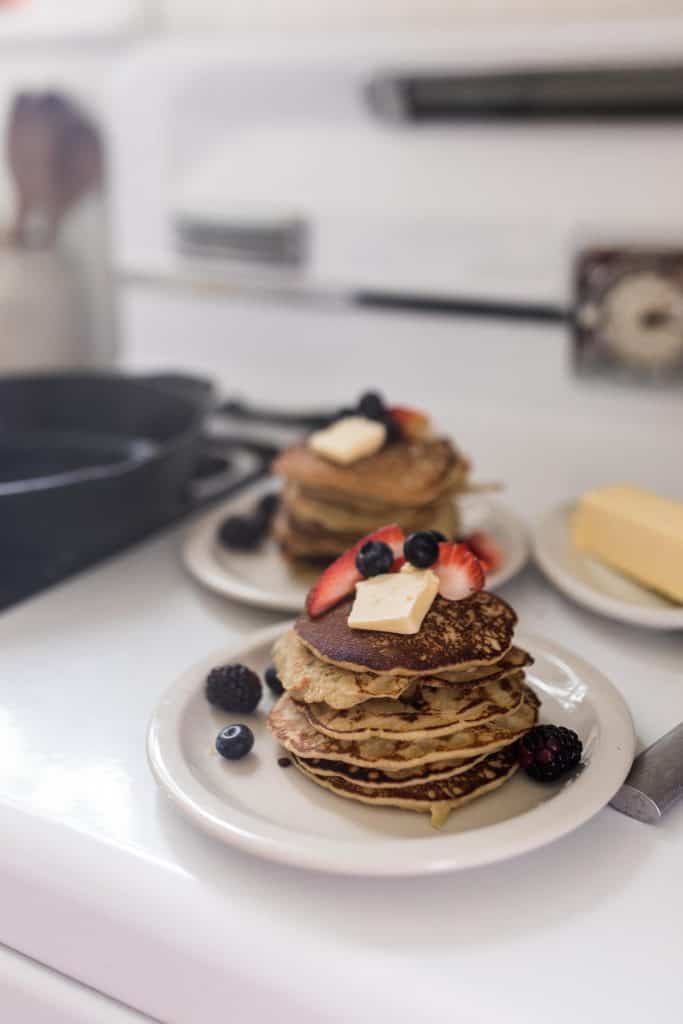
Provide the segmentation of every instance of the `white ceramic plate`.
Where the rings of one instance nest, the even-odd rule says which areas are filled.
[[[191,527],[183,546],[183,561],[190,574],[201,583],[217,593],[247,604],[289,612],[299,611],[303,606],[307,592],[317,573],[313,572],[308,576],[293,572],[281,554],[274,539],[269,538],[255,552],[243,553],[229,551],[219,545],[217,534],[220,524],[228,515],[250,510],[261,495],[267,491],[279,489],[276,481],[268,480],[248,488],[237,497],[223,503],[201,518]],[[529,542],[525,527],[517,516],[503,504],[488,498],[473,495],[461,500],[464,533],[482,528],[493,537],[503,551],[503,560],[499,569],[488,577],[487,589],[494,590],[512,578],[527,562],[529,555]]]
[[[533,541],[535,559],[545,574],[557,587],[579,603],[595,611],[624,622],[657,629],[683,629],[683,607],[677,606],[574,548],[571,540],[570,520],[576,502],[569,502],[551,509],[539,522],[535,530]]]
[[[444,872],[503,860],[551,842],[578,827],[605,806],[619,788],[630,767],[634,751],[634,737],[630,714],[621,696],[603,676],[584,661],[539,638],[518,639],[537,659],[527,678],[542,700],[541,720],[575,728],[584,743],[585,767],[563,782],[542,786],[519,773],[500,789],[453,813],[441,833],[430,828],[429,816],[387,808],[371,808],[340,798],[307,781],[294,766],[280,768],[277,759],[285,754],[267,731],[266,717],[273,700],[266,688],[260,710],[247,717],[255,735],[255,748],[243,761],[227,762],[214,751],[214,739],[221,728],[240,717],[215,710],[204,698],[203,683],[210,668],[226,662],[241,661],[261,673],[269,663],[272,644],[288,624],[280,624],[255,634],[240,645],[218,650],[180,676],[160,702],[149,728],[147,747],[149,762],[158,784],[194,824],[226,843],[268,859],[312,869],[354,875],[405,876]]]

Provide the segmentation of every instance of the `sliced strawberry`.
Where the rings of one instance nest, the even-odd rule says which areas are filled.
[[[395,406],[389,408],[388,413],[394,421],[399,427],[403,435],[408,438],[420,438],[425,436],[430,431],[430,419],[426,414],[418,410],[407,407]]]
[[[460,600],[483,588],[485,581],[484,571],[479,561],[466,544],[454,544],[442,541],[439,545],[439,557],[433,568],[439,578],[439,594],[449,600]]]
[[[494,572],[501,565],[503,558],[503,553],[501,548],[490,535],[482,531],[477,531],[470,534],[462,540],[466,544],[481,563],[483,568],[486,573]]]
[[[356,556],[361,547],[370,540],[380,541],[389,545],[393,551],[395,560],[393,570],[397,560],[402,557],[405,537],[398,524],[389,524],[362,538],[343,554],[324,571],[309,592],[306,601],[306,610],[312,618],[319,616],[334,606],[354,590],[355,584],[363,578],[356,566]]]

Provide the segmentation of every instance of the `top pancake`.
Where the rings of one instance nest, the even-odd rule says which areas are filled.
[[[449,440],[444,438],[428,438],[416,440],[402,440],[385,446],[379,452],[346,466],[339,465],[318,455],[304,443],[292,446],[280,455],[273,464],[273,473],[308,487],[312,487],[325,494],[359,496],[366,502],[374,500],[413,508],[432,503],[440,496],[453,490],[458,476],[454,472],[466,460],[461,460]]]
[[[500,660],[510,648],[517,617],[512,608],[497,595],[481,590],[460,601],[449,601],[437,595],[417,634],[403,635],[386,632],[352,629],[346,624],[354,600],[351,596],[317,619],[311,619],[305,612],[295,623],[296,633],[305,645],[323,660],[348,669],[405,676],[415,676],[435,672],[458,670],[471,666],[493,664]]]

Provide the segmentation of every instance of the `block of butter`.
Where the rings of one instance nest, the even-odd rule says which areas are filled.
[[[573,517],[572,534],[575,546],[647,587],[659,592],[674,601],[683,603],[683,504],[656,495],[633,486],[611,486],[587,493],[580,500]]]
[[[360,582],[356,586],[355,600],[348,619],[348,624],[351,628],[390,632],[401,634],[416,634],[438,591],[439,581],[433,570],[416,570],[411,566],[405,566],[400,572],[382,574]]]
[[[362,416],[349,416],[341,419],[324,429],[315,432],[308,437],[308,445],[318,454],[341,465],[347,465],[375,453],[381,449],[386,441],[386,428],[383,423],[377,422]]]

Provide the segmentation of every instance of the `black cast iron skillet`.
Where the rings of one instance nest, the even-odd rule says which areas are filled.
[[[140,378],[112,373],[53,373],[0,378],[0,607],[131,543],[188,513],[206,498],[228,493],[246,482],[245,475],[238,481],[203,433],[204,421],[215,405],[212,385],[206,380],[176,375]],[[254,479],[266,472],[271,453],[266,446],[252,445],[254,454],[248,479]],[[212,477],[207,488],[206,469]]]

